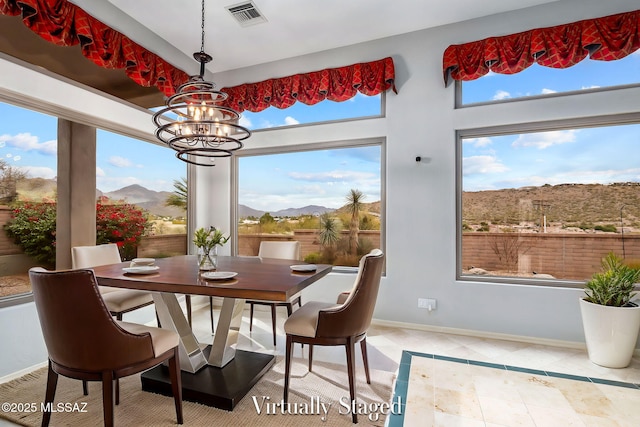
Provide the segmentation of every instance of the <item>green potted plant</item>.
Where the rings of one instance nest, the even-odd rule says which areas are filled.
[[[585,286],[585,296],[580,299],[580,306],[587,348],[590,360],[594,363],[603,366],[613,368],[623,368],[629,365],[634,352],[640,328],[640,306],[631,300],[637,295],[634,291],[635,285],[640,279],[640,269],[634,268],[624,264],[622,260],[613,253],[609,253],[602,261],[602,271],[595,273]]]
[[[212,226],[207,229],[203,228],[195,229],[193,242],[198,249],[198,266],[200,270],[212,270],[217,268],[217,247],[225,244],[229,240],[230,236],[226,236],[218,229]]]

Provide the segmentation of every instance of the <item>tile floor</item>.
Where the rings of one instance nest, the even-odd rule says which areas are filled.
[[[482,338],[384,326],[373,324],[369,331],[367,341],[369,345],[368,355],[371,368],[402,374],[400,368],[404,350],[501,365],[507,365],[592,378],[597,378],[636,384],[640,384],[640,357],[635,357],[629,367],[624,369],[609,369],[590,363],[585,350],[546,346],[537,344]],[[283,355],[285,342],[282,328],[286,313],[285,308],[279,309],[277,344],[273,346],[270,314],[267,309],[257,307],[254,319],[253,332],[249,332],[248,309],[245,314],[238,341],[238,348]],[[558,427],[573,425],[584,426],[605,426],[636,427],[640,425],[640,403],[634,404],[617,418],[598,424],[600,420],[586,419],[567,424],[546,424],[540,421],[536,424],[519,424],[516,419],[510,419],[502,424],[450,416],[445,410],[434,424],[448,427],[459,426],[509,426],[528,425]],[[208,304],[200,303],[194,299],[194,332],[201,343],[210,343],[212,339],[208,308]],[[338,363],[345,363],[344,349],[337,347],[315,347],[314,360]],[[635,399],[640,390],[614,386],[611,399],[624,400]],[[492,381],[502,372],[496,368],[482,385],[488,396],[501,392],[499,385]],[[432,414],[434,408],[433,400],[423,399],[410,404],[408,410]],[[554,402],[548,398],[541,398],[535,409],[544,413],[552,411]],[[576,401],[588,402],[590,398],[587,391],[576,389],[572,394]],[[415,425],[413,417],[407,417],[403,426],[428,426],[424,417]],[[307,352],[296,345],[294,356],[302,356],[301,352]],[[470,372],[459,380],[466,384]],[[455,368],[468,369],[466,365],[458,363]],[[361,357],[356,357],[357,364],[361,364]],[[412,394],[410,389],[407,398],[411,400]],[[0,421],[2,427],[11,425]],[[431,369],[420,365],[420,369]],[[420,373],[413,378],[422,377]],[[390,426],[397,427],[403,423]],[[413,395],[419,397],[420,393]]]
[[[640,384],[574,375],[450,357],[405,351],[402,357],[392,401],[397,409],[389,416],[387,427],[412,426],[520,426],[531,427],[550,426],[638,426],[640,414]]]

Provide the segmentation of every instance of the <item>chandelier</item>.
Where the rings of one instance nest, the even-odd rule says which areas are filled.
[[[240,116],[238,112],[221,104],[229,97],[226,93],[215,90],[215,84],[204,80],[205,64],[214,59],[204,51],[205,0],[202,1],[201,36],[201,51],[193,54],[194,59],[200,63],[200,75],[191,76],[188,82],[178,87],[176,94],[167,99],[166,106],[152,115],[156,128],[155,134],[158,139],[176,151],[176,157],[188,163],[201,166],[214,166],[216,157],[230,157],[234,151],[243,148],[243,141],[252,135],[250,130],[238,124]]]

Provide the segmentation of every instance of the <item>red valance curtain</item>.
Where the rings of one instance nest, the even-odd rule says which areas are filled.
[[[390,89],[397,93],[394,83],[395,73],[392,58],[388,57],[381,60],[336,68],[272,79],[256,83],[249,83],[220,89],[229,95],[226,105],[240,112],[246,110],[254,112],[258,112],[272,106],[282,109],[289,107],[298,101],[310,106],[326,99],[338,102],[345,101],[355,96],[357,92],[370,96],[375,95]]]
[[[178,86],[189,79],[188,75],[137,44],[124,35],[110,28],[67,0],[0,0],[0,13],[13,16],[21,15],[24,24],[44,39],[61,46],[71,46],[80,44],[83,55],[101,67],[116,69],[124,68],[127,75],[134,81],[143,86],[156,86],[167,96],[173,95]],[[375,95],[392,88],[395,92],[394,79],[394,64],[390,57],[381,60],[268,80],[222,89],[229,94],[227,104],[237,110],[261,111],[271,105],[281,108],[287,108],[297,101],[312,105],[323,100],[344,101],[353,97],[358,91],[366,95]]]
[[[606,61],[621,59],[640,48],[640,10],[632,12],[623,13],[595,19],[585,20],[569,24],[532,30],[507,36],[489,38],[469,43],[449,46],[444,52],[443,65],[445,85],[451,80],[475,80],[491,71],[502,74],[513,74],[522,71],[534,63],[551,68],[566,68],[576,64],[588,56],[592,59]]]
[[[167,96],[174,94],[177,87],[188,80],[189,76],[156,55],[143,48],[122,34],[110,28],[67,0],[0,0],[0,13],[12,16],[21,15],[25,25],[44,39],[61,46],[73,46],[79,43],[84,56],[103,68],[118,69],[124,68],[127,75],[138,84],[146,87],[155,86]]]

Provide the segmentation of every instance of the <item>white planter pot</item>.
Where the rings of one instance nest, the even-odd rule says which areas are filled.
[[[593,363],[610,368],[623,368],[628,366],[631,361],[640,329],[640,307],[617,307],[605,306],[588,302],[580,297],[580,305],[586,342],[589,358]]]

